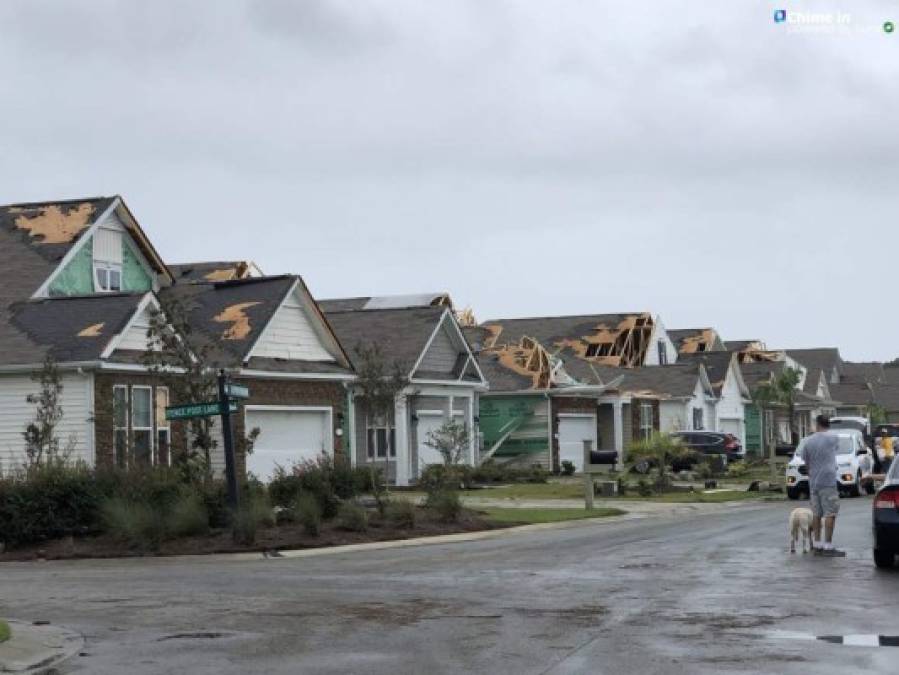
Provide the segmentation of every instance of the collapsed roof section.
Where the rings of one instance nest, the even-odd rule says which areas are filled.
[[[256,264],[251,261],[237,260],[235,261],[196,262],[173,264],[168,264],[176,283],[198,283],[230,281],[264,276]]]
[[[668,330],[668,336],[675,343],[679,354],[690,354],[710,352],[720,352],[725,350],[724,344],[721,340],[716,330],[712,328],[696,328],[692,329],[682,329]]]
[[[319,304],[325,312],[362,311],[367,310],[402,309],[430,307],[453,307],[449,294],[445,292],[434,292],[402,295],[356,297],[318,300]]]

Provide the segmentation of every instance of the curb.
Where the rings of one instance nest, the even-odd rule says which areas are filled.
[[[36,625],[18,621],[8,620],[13,633],[9,641],[0,644],[0,673],[25,673],[37,675],[48,672],[56,666],[75,655],[82,649],[84,641],[81,635],[72,631],[49,625]]]

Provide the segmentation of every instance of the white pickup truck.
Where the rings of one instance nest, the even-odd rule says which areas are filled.
[[[861,477],[872,471],[873,461],[871,450],[865,446],[864,437],[860,430],[845,429],[833,429],[829,432],[838,437],[840,448],[837,456],[838,472],[838,482],[837,486],[841,493],[859,497],[862,490]],[[809,437],[805,437],[799,444],[793,457],[787,465],[786,472],[787,495],[791,499],[798,499],[802,494],[809,495],[807,467],[801,457],[800,453]],[[868,493],[873,493],[873,486],[869,484],[867,488]]]

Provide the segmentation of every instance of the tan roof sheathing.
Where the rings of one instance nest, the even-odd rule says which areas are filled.
[[[223,311],[214,317],[214,321],[221,323],[229,323],[233,324],[222,333],[222,339],[227,340],[240,340],[245,339],[252,329],[248,317],[244,310],[262,303],[258,302],[246,302],[240,303],[226,307]]]
[[[96,337],[100,336],[105,323],[104,322],[93,324],[86,327],[77,333],[77,337]]]
[[[57,203],[38,208],[36,215],[29,215],[33,209],[11,209],[12,212],[23,212],[15,221],[17,228],[27,230],[37,244],[59,244],[71,242],[78,234],[89,226],[96,207],[91,202],[83,202],[79,204],[68,206],[63,210]]]

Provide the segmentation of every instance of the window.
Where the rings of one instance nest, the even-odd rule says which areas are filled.
[[[658,357],[659,365],[668,365],[668,356],[666,347],[664,339],[657,342]]]
[[[798,416],[797,422],[798,432],[800,439],[806,437],[809,433],[809,420],[808,415],[801,413]]]
[[[121,277],[122,273],[120,264],[112,263],[96,262],[94,266],[95,288],[96,292],[115,292],[121,290]]]
[[[396,454],[396,450],[395,429],[392,425],[388,426],[384,420],[374,420],[369,422],[367,429],[367,457],[370,459],[378,459],[395,458]]]
[[[132,453],[135,463],[147,465],[153,463],[153,425],[152,402],[152,387],[146,386],[132,386],[131,396]]]
[[[169,422],[165,417],[165,410],[169,403],[169,393],[167,387],[156,387],[155,407],[156,421],[156,455],[157,463],[164,465],[171,465],[170,442],[171,435]]]
[[[703,409],[698,408],[694,408],[692,412],[693,422],[693,430],[700,430],[704,429]]]
[[[639,411],[640,431],[640,437],[643,439],[647,439],[651,438],[654,430],[653,423],[653,407],[652,403],[641,403]]]
[[[116,385],[113,389],[113,439],[114,461],[117,467],[127,467],[128,447],[128,390],[127,386]]]

